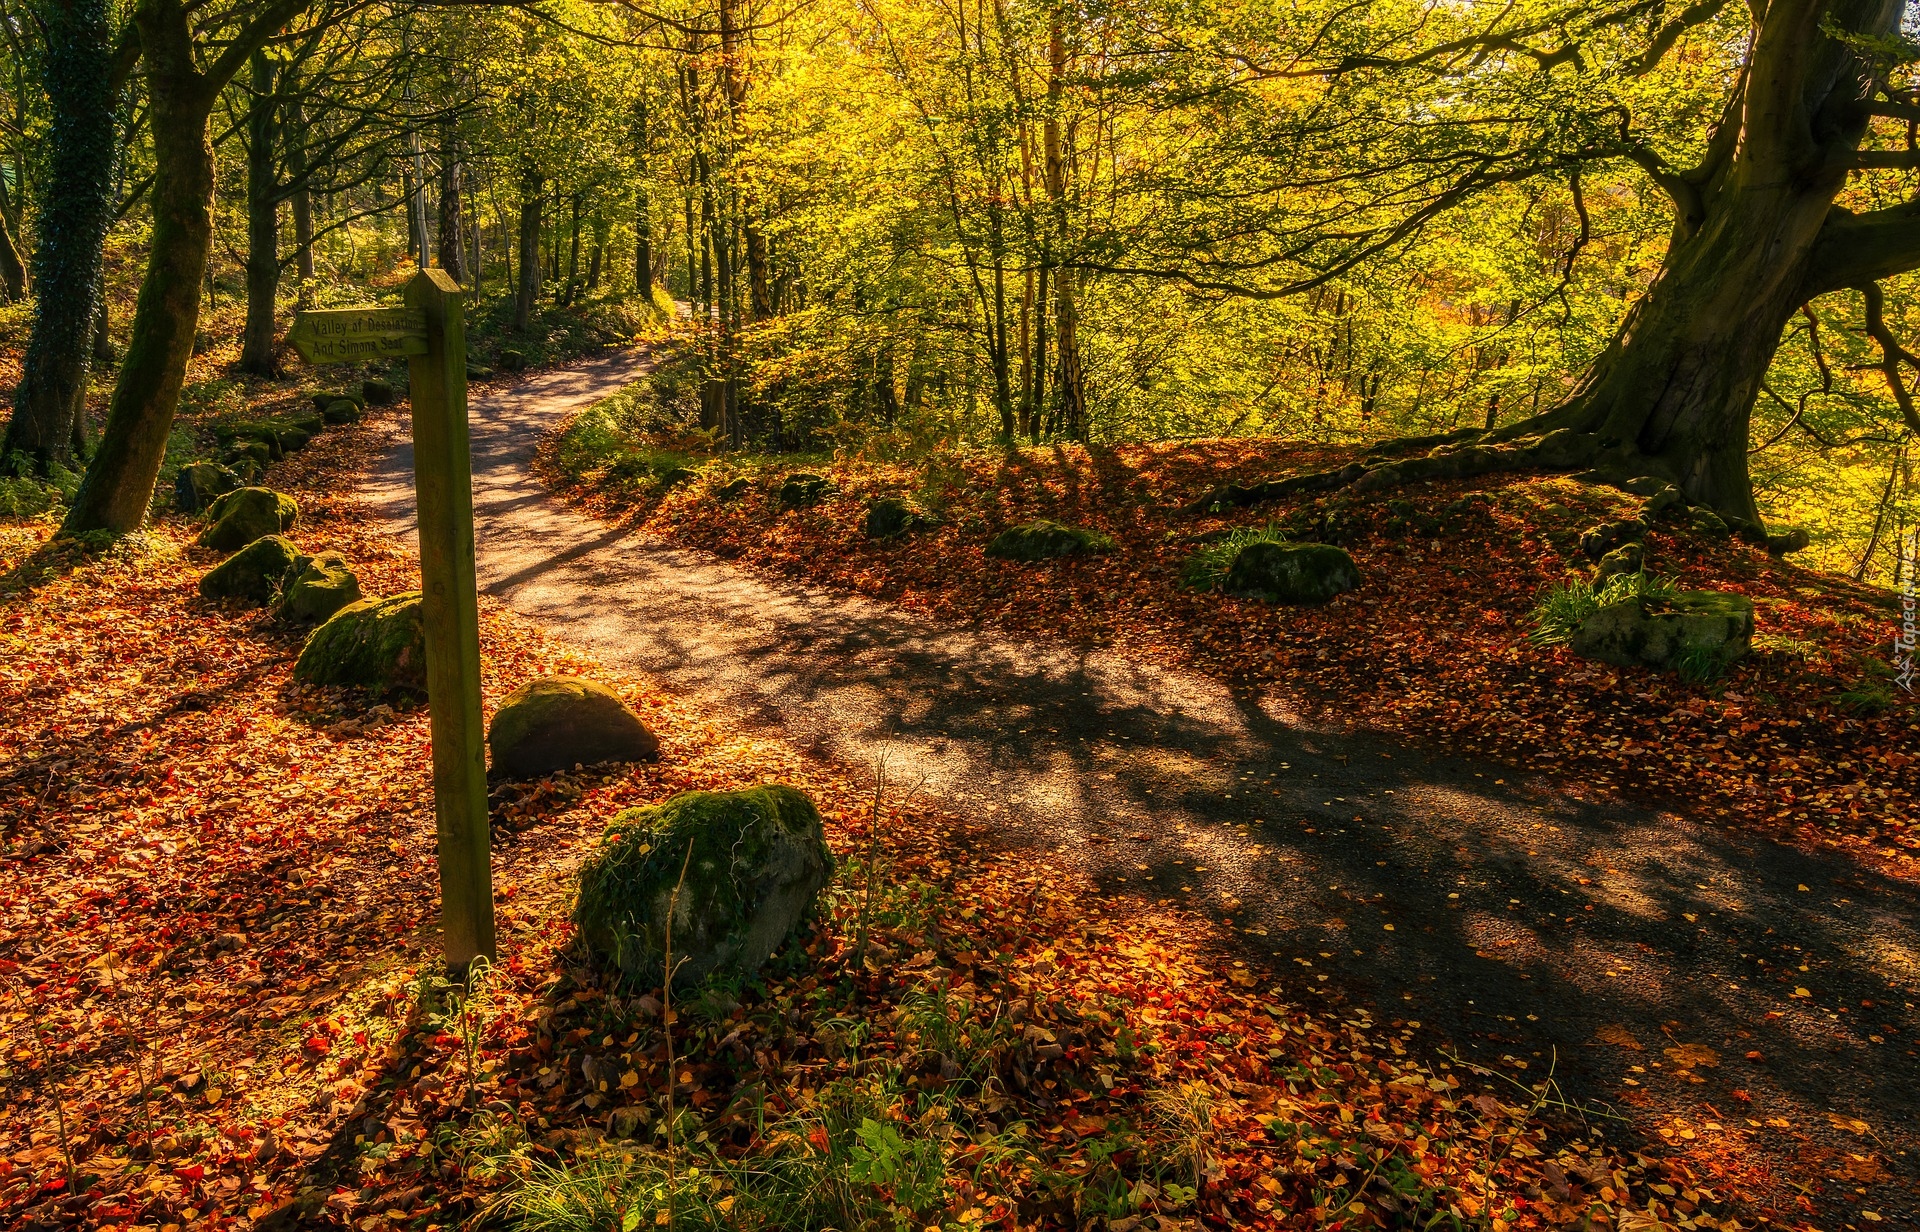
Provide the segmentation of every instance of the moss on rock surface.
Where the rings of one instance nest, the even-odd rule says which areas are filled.
[[[803,792],[786,785],[769,785],[731,792],[688,792],[651,807],[624,811],[611,821],[599,847],[582,868],[573,917],[587,948],[644,982],[658,982],[664,975],[666,925],[670,905],[674,905],[672,936],[677,985],[694,983],[716,972],[749,973],[761,965],[804,920],[835,869],[816,806]],[[684,861],[687,875],[674,903]]]
[[[832,491],[832,483],[825,476],[809,473],[794,473],[785,477],[779,490],[779,503],[784,510],[807,507],[817,504]]]
[[[1263,540],[1249,543],[1236,554],[1223,579],[1222,588],[1228,593],[1275,603],[1298,604],[1322,603],[1359,585],[1359,575],[1353,559],[1343,548],[1314,542],[1298,544]]]
[[[284,533],[298,518],[298,505],[292,498],[267,488],[247,487],[224,494],[213,501],[206,512],[211,524],[197,538],[200,545],[223,551],[234,551],[262,537]]]
[[[356,576],[340,552],[325,551],[313,556],[301,556],[294,562],[287,576],[279,606],[279,614],[287,618],[307,622],[323,622],[346,606],[360,600],[361,596]]]
[[[347,424],[360,421],[365,415],[360,403],[341,396],[328,403],[321,411],[326,424]]]
[[[1110,550],[1114,545],[1110,538],[1096,531],[1046,520],[1038,520],[1008,528],[995,537],[985,548],[986,555],[994,558],[1028,562],[1093,554]]]
[[[488,726],[487,740],[494,770],[512,777],[533,778],[579,765],[615,761],[649,761],[658,758],[659,742],[640,717],[613,690],[594,681],[557,675],[531,680],[507,695]]]
[[[409,592],[387,598],[362,600],[340,609],[311,635],[293,669],[294,680],[317,685],[359,685],[381,692],[402,688],[424,691],[426,686],[425,644],[421,593]]]
[[[1715,591],[1683,591],[1660,603],[1637,597],[1606,605],[1584,619],[1574,633],[1570,647],[1576,654],[1618,665],[1681,669],[1699,675],[1713,675],[1749,653],[1754,627],[1754,604],[1746,596]]]
[[[867,507],[864,530],[867,537],[874,540],[889,540],[904,536],[918,529],[934,525],[936,520],[913,503],[902,498],[889,496],[875,499]]]
[[[272,601],[301,557],[295,545],[286,537],[276,534],[262,537],[247,545],[202,576],[197,585],[202,596],[214,599],[235,598],[262,605]]]
[[[179,513],[192,514],[202,512],[221,496],[242,486],[240,477],[231,467],[210,461],[196,461],[183,466],[176,472],[174,507]]]

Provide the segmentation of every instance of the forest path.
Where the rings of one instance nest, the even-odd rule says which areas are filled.
[[[868,766],[888,746],[895,781],[918,779],[945,809],[993,820],[1005,844],[1086,869],[1103,891],[1161,896],[1233,921],[1247,947],[1244,957],[1308,999],[1371,1005],[1381,1017],[1413,1019],[1466,1056],[1530,1084],[1551,1072],[1569,1101],[1612,1103],[1649,1129],[1683,1118],[1704,1152],[1721,1136],[1705,1123],[1750,1131],[1788,1179],[1813,1179],[1855,1153],[1881,1159],[1893,1175],[1842,1201],[1896,1219],[1920,1216],[1914,1181],[1920,1082],[1913,1003],[1920,998],[1920,908],[1913,890],[1844,860],[1621,805],[1575,801],[1504,767],[1411,748],[1390,738],[1312,730],[1276,700],[1090,647],[934,624],[886,606],[762,576],[628,528],[595,521],[547,493],[529,465],[541,434],[645,372],[644,351],[614,353],[475,398],[471,411],[481,589],[598,655],[828,756]],[[371,500],[402,530],[412,522],[411,449],[401,420],[372,482]],[[1834,1124],[1834,1116],[1866,1121],[1867,1133]],[[1749,1127],[1783,1117],[1790,1129]]]

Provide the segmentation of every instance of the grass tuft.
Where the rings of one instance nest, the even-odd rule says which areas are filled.
[[[1200,547],[1183,566],[1182,581],[1189,588],[1202,593],[1214,591],[1222,584],[1227,573],[1241,550],[1254,543],[1281,543],[1288,539],[1288,532],[1279,524],[1271,522],[1263,526],[1235,528],[1224,538]]]

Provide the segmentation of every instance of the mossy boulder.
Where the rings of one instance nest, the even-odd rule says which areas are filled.
[[[1732,533],[1732,527],[1714,510],[1703,507],[1690,509],[1689,517],[1691,529],[1698,534],[1711,538],[1728,538]]]
[[[323,431],[325,424],[324,416],[317,410],[296,412],[289,422],[294,427],[306,433],[310,439],[318,435]]]
[[[362,599],[357,578],[342,554],[336,551],[324,551],[314,556],[302,555],[293,563],[283,587],[277,611],[285,618],[309,623],[323,622],[343,608]]]
[[[1662,602],[1636,597],[1602,607],[1583,620],[1574,633],[1570,646],[1575,654],[1621,666],[1642,666],[1679,669],[1710,676],[1749,653],[1754,627],[1754,603],[1743,595],[1714,591],[1683,591]]]
[[[527,361],[523,352],[514,348],[502,348],[498,353],[498,365],[501,370],[512,373],[523,371],[527,365]]]
[[[278,427],[254,420],[217,426],[215,430],[215,439],[235,450],[246,449],[248,445],[256,444],[264,448],[266,461],[279,461],[286,452]]]
[[[394,400],[394,388],[390,382],[381,378],[368,378],[362,382],[361,391],[365,403],[370,406],[384,406],[392,404]]]
[[[359,402],[342,397],[333,400],[323,409],[322,414],[326,423],[335,425],[355,423],[364,418],[364,412]]]
[[[828,478],[812,473],[794,473],[785,477],[779,490],[779,503],[784,510],[808,507],[820,503],[834,489]]]
[[[729,503],[743,498],[752,488],[752,481],[746,477],[739,477],[720,485],[713,490],[714,499],[722,503]]]
[[[293,670],[294,680],[313,685],[360,685],[381,693],[403,688],[425,692],[426,683],[425,643],[421,593],[409,592],[386,598],[364,599],[342,608],[311,634]]]
[[[314,434],[296,426],[288,425],[278,429],[278,435],[284,450],[288,452],[294,452],[305,448],[310,442]]]
[[[729,792],[688,792],[648,808],[626,810],[615,817],[581,871],[573,918],[588,949],[643,981],[661,980],[665,969],[666,924],[672,907],[672,943],[677,985],[694,983],[716,972],[748,974],[762,964],[805,919],[835,869],[815,804],[801,791],[785,785],[770,785]]]
[[[1027,562],[1090,555],[1110,550],[1114,544],[1110,538],[1096,531],[1046,520],[1037,520],[1002,530],[986,547],[985,554],[993,558]]]
[[[195,514],[206,510],[217,498],[242,486],[241,478],[231,467],[210,461],[197,461],[181,467],[176,474],[174,508],[180,513]]]
[[[298,515],[298,504],[290,497],[264,487],[244,487],[219,496],[208,507],[207,514],[210,524],[197,539],[201,545],[223,551],[234,551],[262,537],[283,533],[293,525]]]
[[[315,411],[323,414],[336,402],[344,400],[361,406],[361,395],[351,390],[344,391],[317,391],[309,395],[309,399]]]
[[[1645,560],[1645,547],[1636,542],[1622,545],[1605,554],[1598,563],[1595,581],[1596,588],[1614,576],[1642,572]]]
[[[870,502],[867,507],[864,530],[867,538],[874,540],[888,540],[900,538],[920,529],[936,525],[935,519],[910,501],[897,497],[880,497]]]
[[[1641,539],[1646,534],[1646,523],[1637,518],[1606,522],[1595,526],[1582,533],[1579,540],[1580,550],[1591,560],[1598,561],[1618,546]]]
[[[534,778],[580,765],[614,761],[652,761],[658,758],[659,742],[640,717],[613,690],[592,680],[558,676],[534,679],[514,690],[501,704],[488,727],[487,740],[494,770],[513,778]]]
[[[200,595],[213,599],[238,599],[257,605],[268,604],[278,594],[300,555],[292,541],[281,535],[273,534],[252,541],[203,575],[198,584]]]
[[[1811,538],[1809,531],[1802,527],[1789,527],[1770,533],[1767,537],[1767,550],[1774,555],[1784,555],[1803,550],[1810,546]]]
[[[495,374],[493,369],[484,365],[469,364],[466,369],[466,377],[468,381],[475,382],[491,380]]]
[[[1324,602],[1359,585],[1359,575],[1353,559],[1344,549],[1328,544],[1255,541],[1240,549],[1225,572],[1221,587],[1230,594],[1261,599],[1272,603],[1307,604]]]

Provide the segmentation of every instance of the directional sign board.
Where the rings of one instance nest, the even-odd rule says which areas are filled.
[[[415,308],[356,308],[297,312],[286,339],[308,363],[350,363],[379,358],[426,355],[428,350],[425,313]]]

